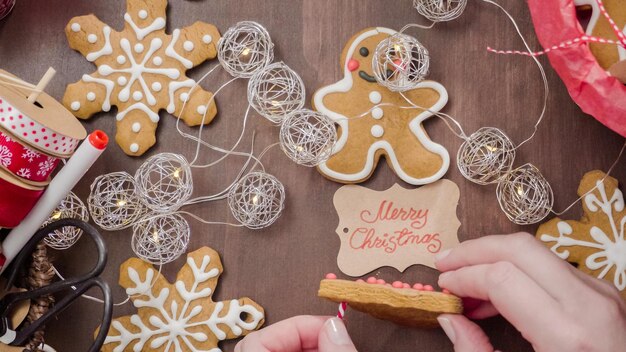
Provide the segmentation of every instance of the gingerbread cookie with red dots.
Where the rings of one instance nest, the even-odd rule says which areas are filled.
[[[116,141],[127,155],[140,156],[156,143],[155,131],[160,118],[159,111],[163,109],[170,113],[181,117],[184,122],[191,126],[210,123],[218,111],[212,98],[213,94],[204,90],[192,79],[186,77],[185,72],[208,59],[216,58],[217,52],[216,45],[221,36],[215,26],[202,22],[197,22],[186,28],[174,30],[171,35],[165,34],[167,0],[127,0],[127,11],[124,16],[125,26],[121,32],[116,32],[93,15],[76,17],[70,20],[65,30],[71,48],[78,51],[97,66],[96,72],[83,75],[80,81],[68,86],[63,99],[64,105],[78,117],[85,119],[100,111],[109,111],[113,105],[117,106],[116,122],[117,126]]]
[[[442,146],[431,141],[421,123],[445,106],[448,99],[447,90],[440,84],[433,81],[422,81],[418,87],[402,93],[414,103],[430,111],[412,108],[400,93],[391,91],[377,82],[372,72],[372,60],[377,45],[383,40],[396,32],[390,29],[378,27],[366,29],[356,34],[348,43],[343,51],[341,59],[344,75],[341,81],[318,90],[313,97],[314,108],[332,119],[338,126],[339,138],[329,160],[320,164],[318,169],[325,177],[341,183],[357,183],[367,180],[373,173],[380,159],[383,155],[390,166],[401,179],[410,184],[419,185],[431,183],[439,179],[446,173],[450,163],[448,151]]]
[[[626,83],[626,48],[614,45],[608,45],[604,43],[590,43],[589,48],[597,60],[599,65],[621,81],[622,83]],[[602,13],[598,0],[575,0],[574,4],[579,7],[587,8],[591,8],[591,15],[586,30],[586,34],[592,36],[619,41],[617,34],[608,20]],[[603,0],[602,4],[604,8],[619,29],[626,35],[626,3],[622,0]]]
[[[430,285],[415,284],[411,285],[397,281],[391,284],[387,284],[384,280],[371,277],[366,280],[349,281],[336,279],[335,274],[328,274],[325,279],[320,282],[318,296],[338,303],[344,302],[351,308],[370,315],[376,318],[391,321],[397,324],[410,327],[427,328],[438,327],[437,317],[442,314],[463,314],[463,305],[460,298],[451,294],[447,291],[438,292]]]

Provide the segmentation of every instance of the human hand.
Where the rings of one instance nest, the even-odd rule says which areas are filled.
[[[456,248],[440,253],[436,259],[436,266],[442,273],[439,278],[439,286],[447,289],[458,296],[472,298],[475,304],[466,308],[466,316],[473,319],[481,319],[500,314],[519,330],[537,351],[623,351],[626,347],[626,306],[615,288],[608,283],[585,274],[559,258],[530,235],[521,234],[489,236],[464,242]],[[486,334],[474,323],[464,316],[442,315],[439,319],[440,324],[454,345],[456,352],[474,351],[491,352],[493,348]]]
[[[297,316],[269,326],[248,335],[236,345],[235,352],[357,352],[342,320],[334,317],[310,316]]]

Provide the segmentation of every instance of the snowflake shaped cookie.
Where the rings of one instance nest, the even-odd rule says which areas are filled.
[[[137,314],[114,319],[103,347],[102,351],[152,351],[173,352],[186,351],[221,352],[217,346],[219,341],[241,337],[260,327],[264,322],[264,309],[248,298],[244,298],[221,302],[212,302],[212,295],[223,269],[217,252],[206,246],[188,254],[186,263],[179,272],[175,284],[170,284],[152,265],[133,257],[121,265],[120,272],[120,285],[125,288],[138,310]]]
[[[561,258],[577,265],[579,269],[589,274],[612,283],[621,293],[623,298],[626,298],[626,241],[625,236],[626,214],[623,194],[618,188],[618,181],[611,177],[601,180],[606,176],[602,171],[589,171],[583,178],[577,191],[580,196],[584,195],[583,204],[584,215],[580,221],[553,219],[541,225],[537,232],[537,238],[551,248],[553,252]],[[598,187],[587,195],[585,194],[596,186]]]
[[[139,156],[156,143],[155,133],[159,119],[159,110],[164,109],[171,114],[179,115],[185,102],[185,108],[181,118],[190,126],[210,123],[217,112],[215,102],[206,108],[213,94],[197,87],[190,93],[195,81],[186,77],[185,72],[208,59],[215,58],[217,53],[216,45],[220,35],[216,27],[202,22],[197,22],[186,28],[174,30],[171,35],[165,34],[167,0],[127,0],[127,11],[124,16],[125,26],[124,31],[116,32],[93,15],[76,17],[70,20],[65,30],[71,48],[78,51],[97,66],[96,72],[83,75],[80,81],[68,86],[63,99],[63,104],[78,117],[85,119],[100,111],[109,111],[114,104],[118,110],[116,117],[117,129],[116,141],[128,155]]]

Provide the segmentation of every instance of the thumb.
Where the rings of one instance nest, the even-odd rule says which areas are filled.
[[[319,352],[357,352],[357,351],[352,341],[342,320],[335,317],[327,320],[321,330],[318,339],[318,344]]]
[[[494,350],[487,336],[479,326],[462,315],[445,314],[438,317],[437,319],[440,325],[452,343],[453,343],[455,352],[493,352]]]

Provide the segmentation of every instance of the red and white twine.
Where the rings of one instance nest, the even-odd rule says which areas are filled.
[[[616,45],[626,49],[626,36],[619,28],[610,16],[604,6],[602,0],[596,0],[599,10],[608,21],[619,40],[614,40],[588,35],[583,35],[580,37],[565,41],[540,51],[535,52],[514,50],[497,50],[487,46],[487,50],[492,53],[510,55],[510,54],[530,56],[540,56],[556,50],[567,48],[580,43],[595,43]]]
[[[342,319],[344,319],[345,313],[347,309],[347,303],[345,302],[341,302],[338,307],[337,318]]]

